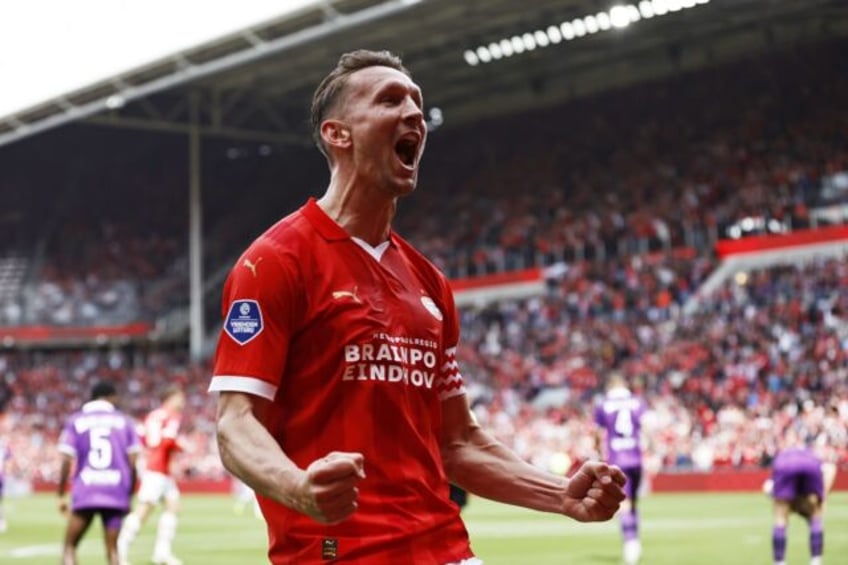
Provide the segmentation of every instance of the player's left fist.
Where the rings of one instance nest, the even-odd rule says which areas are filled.
[[[597,461],[586,461],[570,479],[565,487],[563,514],[581,522],[606,521],[614,516],[626,495],[623,488],[626,483],[626,476],[618,467]]]

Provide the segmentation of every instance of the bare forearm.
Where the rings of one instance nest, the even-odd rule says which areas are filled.
[[[446,470],[450,479],[473,494],[496,501],[546,512],[563,513],[563,496],[567,479],[543,471],[523,461],[514,453],[481,429],[477,427],[471,434],[468,441],[449,445],[444,454]]]
[[[130,479],[130,497],[135,492],[137,485],[138,478],[137,467],[137,454],[133,454],[129,456]]]
[[[61,462],[60,471],[60,475],[58,484],[57,493],[60,497],[65,495],[66,490],[68,481],[70,474],[71,462],[67,458],[63,457]]]
[[[270,434],[249,410],[243,410],[219,416],[217,434],[221,458],[225,468],[258,493],[294,509],[298,509],[298,502],[294,494],[296,484],[303,472],[288,458]]]

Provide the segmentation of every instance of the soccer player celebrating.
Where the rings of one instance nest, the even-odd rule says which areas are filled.
[[[794,432],[790,430],[787,435],[787,446],[777,454],[772,465],[772,480],[771,487],[774,509],[773,544],[773,558],[775,565],[785,565],[785,555],[787,539],[786,532],[790,511],[795,510],[807,520],[809,527],[809,541],[811,557],[810,565],[820,565],[822,561],[824,539],[822,513],[825,490],[822,460],[810,449],[801,445]]]
[[[185,403],[185,395],[178,386],[171,386],[166,389],[162,396],[162,405],[150,413],[144,421],[142,439],[146,448],[146,460],[145,469],[141,475],[141,482],[138,494],[139,506],[127,517],[118,541],[118,546],[123,565],[127,565],[130,546],[155,506],[161,502],[164,507],[158,523],[152,562],[157,565],[181,565],[181,561],[173,554],[172,545],[176,533],[180,494],[176,481],[170,471],[171,459],[176,452],[182,449],[178,440],[181,416]]]
[[[642,461],[640,441],[641,418],[645,410],[645,402],[631,393],[621,375],[615,374],[609,378],[606,396],[595,408],[595,423],[604,430],[606,456],[610,462],[620,467],[627,477],[627,483],[625,487],[626,500],[621,503],[620,521],[624,545],[623,554],[625,565],[637,564],[641,556],[641,544],[639,539],[637,506],[638,492],[642,476]]]
[[[220,453],[225,467],[257,491],[269,534],[269,560],[275,564],[310,564],[336,560],[351,564],[412,563],[417,565],[478,564],[456,505],[449,499],[449,481],[482,497],[587,521],[610,520],[623,498],[624,473],[601,462],[588,462],[569,480],[530,466],[480,428],[470,412],[455,354],[460,330],[452,293],[444,275],[389,227],[399,199],[414,190],[427,135],[421,91],[399,59],[388,52],[358,51],[346,54],[316,89],[311,110],[316,143],[327,159],[332,177],[325,194],[277,223],[250,245],[230,273],[223,294],[224,326],[218,345],[210,390],[219,392],[217,426]]]
[[[83,405],[82,409],[69,417],[60,438],[59,447],[62,457],[58,490],[60,512],[67,515],[69,508],[66,492],[72,464],[76,462],[71,493],[70,512],[64,541],[62,561],[63,565],[77,564],[76,548],[96,515],[100,515],[105,534],[108,565],[119,565],[117,541],[123,518],[129,510],[136,477],[135,464],[140,445],[133,421],[115,408],[116,390],[112,383],[102,382],[93,387],[90,401]]]

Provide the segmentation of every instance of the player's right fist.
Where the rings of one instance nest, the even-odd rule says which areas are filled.
[[[365,478],[364,465],[364,456],[360,453],[332,452],[325,456],[312,462],[307,468],[298,487],[299,510],[321,523],[332,524],[338,523],[349,517],[357,508],[358,489],[357,484]]]

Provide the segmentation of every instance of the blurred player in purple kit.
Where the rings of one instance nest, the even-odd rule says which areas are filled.
[[[11,461],[11,450],[0,440],[0,533],[5,533],[7,530],[7,525],[4,510],[4,498],[3,500],[5,484],[4,483],[5,475]]]
[[[773,462],[772,469],[771,495],[774,501],[773,554],[774,565],[785,565],[788,517],[791,511],[796,511],[807,520],[809,527],[809,541],[811,557],[810,565],[821,565],[824,540],[822,512],[825,490],[825,479],[822,469],[822,460],[809,448],[803,447],[791,432],[787,440],[787,447],[778,453]]]
[[[62,565],[77,565],[76,548],[96,515],[100,516],[104,528],[108,565],[118,565],[117,539],[123,519],[130,508],[130,502],[136,479],[135,464],[140,445],[133,421],[115,407],[116,389],[111,383],[98,383],[93,387],[90,401],[83,405],[82,409],[69,417],[61,436],[59,446],[62,458],[58,490],[60,511],[64,514],[69,511],[66,490],[71,471],[72,463],[76,460],[71,491],[70,513],[64,541]]]
[[[640,441],[641,419],[645,411],[645,402],[640,398],[633,395],[620,375],[614,373],[609,380],[606,394],[595,408],[595,423],[605,431],[605,456],[609,463],[620,467],[627,477],[625,488],[627,498],[621,504],[619,513],[624,545],[623,554],[625,565],[637,564],[641,556],[641,546],[638,529],[637,498],[642,476],[642,458]]]

